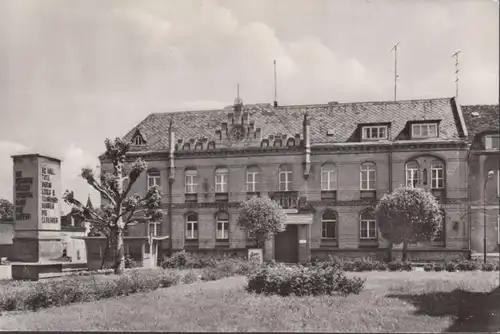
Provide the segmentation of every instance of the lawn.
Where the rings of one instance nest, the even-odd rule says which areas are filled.
[[[163,331],[340,331],[351,332],[410,331],[431,332],[454,331],[500,331],[500,290],[497,272],[465,272],[461,273],[411,272],[364,272],[347,274],[367,278],[366,286],[361,295],[309,297],[268,297],[249,294],[244,291],[245,277],[234,277],[212,282],[201,282],[188,285],[180,285],[145,293],[88,303],[75,304],[63,307],[46,309],[33,313],[19,313],[0,316],[0,330],[40,330]]]

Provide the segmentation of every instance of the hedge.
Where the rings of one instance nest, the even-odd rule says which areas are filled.
[[[343,295],[354,294],[359,294],[364,287],[365,279],[357,278],[347,278],[341,268],[332,266],[324,268],[317,266],[306,267],[299,265],[291,266],[277,265],[262,268],[251,273],[248,277],[248,283],[246,291],[258,294],[287,296],[292,295],[300,296],[311,295],[328,295],[339,294]]]

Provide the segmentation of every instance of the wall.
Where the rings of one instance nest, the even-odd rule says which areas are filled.
[[[297,190],[300,196],[307,196],[307,200],[314,205],[314,220],[310,230],[311,240],[310,248],[328,252],[322,245],[321,234],[321,214],[327,207],[338,212],[338,243],[330,250],[341,249],[349,250],[367,246],[372,249],[386,248],[387,242],[380,237],[366,245],[359,237],[360,213],[376,202],[369,203],[361,200],[359,167],[362,162],[374,162],[377,169],[376,198],[380,199],[388,191],[405,183],[405,163],[411,159],[418,159],[422,169],[426,168],[429,174],[428,180],[430,184],[430,163],[439,158],[445,165],[446,170],[444,195],[448,200],[442,205],[446,212],[446,247],[452,249],[464,249],[468,247],[467,203],[467,151],[459,149],[441,149],[437,151],[408,149],[392,152],[392,184],[390,184],[389,151],[369,152],[349,152],[325,153],[312,151],[310,175],[306,183],[303,176],[303,154],[299,151],[291,151],[284,155],[264,155],[213,157],[208,158],[184,157],[176,160],[175,180],[173,184],[173,204],[184,204],[184,171],[189,168],[196,168],[198,172],[198,203],[207,203],[196,209],[181,207],[173,207],[173,233],[172,237],[174,249],[182,249],[185,245],[185,217],[188,212],[194,211],[198,212],[199,230],[199,239],[197,245],[201,250],[213,250],[226,247],[233,248],[245,248],[246,244],[245,234],[236,224],[238,210],[233,206],[209,204],[215,202],[214,187],[215,168],[223,166],[229,168],[229,203],[246,200],[245,177],[246,166],[258,166],[261,172],[260,189],[262,196],[278,189],[278,173],[280,164],[286,161],[293,170],[293,190]],[[321,166],[327,162],[337,165],[337,202],[326,202],[321,199]],[[230,239],[228,245],[219,244],[215,239],[215,213],[222,208],[228,211],[230,219]],[[160,187],[163,195],[163,202],[167,203],[168,179],[166,158],[147,159],[149,169],[156,169],[160,171],[161,179]],[[145,194],[147,187],[147,173],[143,173],[132,188],[132,192]],[[168,234],[168,223],[165,218],[161,234]],[[202,186],[205,180],[208,185],[207,189]],[[362,249],[367,255],[371,249]]]
[[[499,212],[499,191],[498,187],[499,183],[498,179],[500,166],[498,153],[494,154],[491,152],[473,150],[469,162],[469,178],[471,206],[471,249],[475,252],[483,253],[484,237],[484,203],[486,206],[486,248],[487,252],[498,252],[500,236],[498,222]],[[486,188],[484,187],[489,170],[495,171],[495,176],[486,182]]]

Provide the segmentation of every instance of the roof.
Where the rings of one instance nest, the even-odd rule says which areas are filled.
[[[454,98],[440,98],[436,99],[398,101],[343,103],[312,105],[299,105],[274,107],[270,104],[243,105],[243,112],[248,112],[248,122],[254,122],[256,128],[261,128],[261,139],[266,138],[270,135],[285,134],[292,136],[302,133],[303,115],[307,112],[310,123],[311,144],[352,142],[355,135],[359,130],[359,124],[380,123],[391,123],[390,140],[401,139],[409,121],[440,120],[439,140],[456,140],[463,137],[463,127],[460,121],[460,111],[456,107]],[[169,121],[173,119],[176,139],[181,139],[185,142],[194,139],[204,138],[209,141],[219,139],[216,130],[221,128],[221,123],[227,122],[230,127],[228,120],[234,112],[234,106],[216,110],[152,113],[125,135],[123,139],[130,142],[138,129],[149,140],[145,146],[136,147],[132,146],[132,151],[168,151],[168,143]]]
[[[499,106],[498,104],[496,105],[469,105],[461,107],[465,122],[469,133],[472,137],[483,132],[488,131],[498,131],[500,128],[499,121],[500,117]]]

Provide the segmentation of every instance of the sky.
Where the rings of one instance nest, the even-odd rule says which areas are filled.
[[[82,167],[96,167],[106,138],[121,137],[150,113],[225,107],[236,98],[236,84],[240,84],[240,95],[245,103],[271,103],[274,99],[273,76],[273,59],[277,62],[278,98],[280,105],[393,100],[394,54],[390,49],[398,41],[398,99],[410,99],[451,97],[455,95],[455,61],[452,55],[459,50],[460,73],[459,102],[463,104],[498,104],[499,78],[499,6],[496,0],[224,0],[217,1],[174,0],[142,1],[112,0],[1,0],[0,5],[0,198],[12,199],[12,154],[39,152],[62,158],[62,188],[74,190],[77,198],[84,201],[90,193],[93,203],[99,203],[99,197],[78,175]]]

